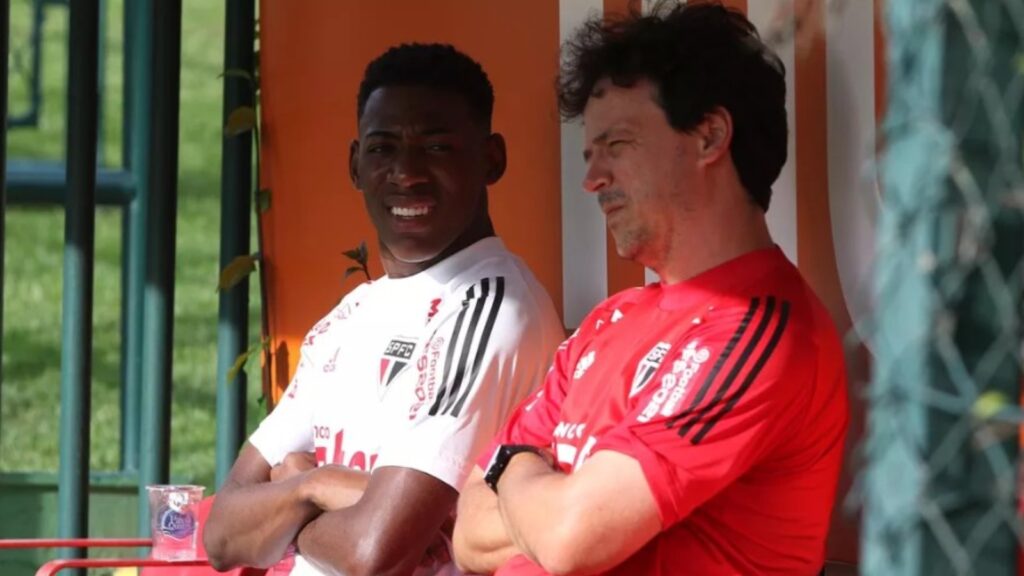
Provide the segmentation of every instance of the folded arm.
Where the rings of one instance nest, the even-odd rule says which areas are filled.
[[[461,571],[468,573],[489,574],[494,572],[512,557],[521,553],[512,542],[505,528],[498,506],[497,495],[483,482],[483,472],[479,467],[475,467],[459,498],[458,511],[453,540],[456,562]]]
[[[516,547],[551,574],[596,574],[619,565],[660,532],[661,522],[656,502],[638,462],[629,456],[611,451],[602,451],[595,454],[579,469],[570,475],[554,470],[539,456],[529,453],[515,455],[497,485],[499,509],[508,535]]]
[[[224,485],[218,492],[204,530],[204,545],[212,565],[220,571],[237,566],[269,567],[281,558],[302,527],[320,514],[324,508],[341,505],[358,499],[365,481],[365,473],[336,467],[279,473],[275,472],[276,481],[271,481],[272,468],[256,448],[247,443],[243,448]]]
[[[434,477],[414,469],[395,466],[385,466],[373,471],[362,497],[351,506],[321,514],[302,528],[297,539],[298,548],[302,556],[325,574],[370,575],[411,574],[424,559],[428,548],[435,540],[442,526],[451,513],[457,498],[455,489]]]

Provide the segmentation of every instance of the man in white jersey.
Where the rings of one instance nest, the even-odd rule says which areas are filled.
[[[490,129],[494,90],[479,64],[447,45],[412,45],[394,47],[369,64],[358,93],[359,139],[350,146],[350,177],[364,197],[367,211],[377,231],[385,277],[360,285],[311,329],[303,343],[300,364],[281,402],[246,443],[216,500],[205,529],[204,544],[215,568],[275,565],[293,544],[297,551],[292,574],[422,574],[452,567],[436,553],[460,490],[477,455],[517,403],[540,383],[563,333],[550,298],[521,261],[507,251],[496,236],[488,213],[486,188],[502,177],[506,164],[504,139]]]

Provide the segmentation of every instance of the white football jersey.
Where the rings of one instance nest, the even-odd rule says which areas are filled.
[[[292,451],[315,451],[318,465],[337,464],[368,471],[385,466],[402,466],[428,473],[460,491],[478,455],[518,403],[540,385],[564,332],[549,296],[522,261],[506,250],[499,238],[491,237],[480,241],[417,275],[396,279],[386,277],[359,285],[309,331],[302,346],[299,366],[279,404],[248,440],[274,466]],[[292,575],[320,574],[299,556]]]

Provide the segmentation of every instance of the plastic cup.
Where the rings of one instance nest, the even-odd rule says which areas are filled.
[[[196,558],[198,518],[198,507],[204,491],[204,486],[188,485],[147,485],[149,501],[152,541],[151,558],[163,560],[187,560]]]

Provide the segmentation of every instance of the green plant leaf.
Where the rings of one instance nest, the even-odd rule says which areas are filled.
[[[238,374],[259,351],[269,351],[272,340],[268,337],[254,343],[245,351],[238,356],[226,375],[228,383],[234,381]]]
[[[270,209],[271,205],[271,193],[270,189],[260,189],[257,193],[256,201],[259,213],[264,213]]]
[[[235,136],[253,130],[256,126],[256,117],[255,108],[248,106],[241,106],[232,111],[229,116],[224,129],[224,134],[229,137]]]
[[[245,366],[251,355],[252,350],[250,349],[237,356],[233,364],[226,374],[226,379],[229,384],[235,381],[239,373]]]
[[[343,251],[343,255],[356,262],[359,266],[350,266],[345,272],[343,280],[348,278],[352,274],[356,272],[362,272],[369,281],[370,277],[368,267],[368,250],[365,241],[362,241],[357,248]]]
[[[361,246],[359,248],[343,251],[343,255],[352,260],[361,263],[362,254],[360,250]]]
[[[368,255],[368,250],[365,241],[364,241],[356,248],[344,251],[343,255],[365,267],[367,265]]]
[[[257,258],[255,255],[243,255],[235,258],[222,270],[218,284],[217,291],[230,289],[255,270]]]

